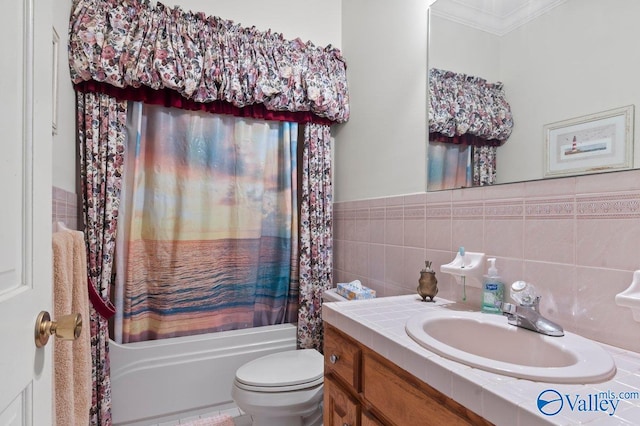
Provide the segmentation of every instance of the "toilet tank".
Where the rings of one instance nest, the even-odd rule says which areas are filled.
[[[335,288],[330,288],[332,289],[325,290],[323,293],[323,302],[333,302],[348,301],[348,299],[347,299],[342,296],[338,294]]]

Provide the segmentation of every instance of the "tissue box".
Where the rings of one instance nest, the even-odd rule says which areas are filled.
[[[351,282],[349,283],[338,283],[336,289],[337,293],[345,298],[350,300],[354,300],[371,299],[376,297],[376,291],[361,285],[359,282]]]

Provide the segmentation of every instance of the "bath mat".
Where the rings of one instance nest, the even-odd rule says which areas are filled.
[[[199,419],[185,423],[180,423],[180,426],[234,426],[235,424],[232,416],[224,414],[215,416],[204,418]]]

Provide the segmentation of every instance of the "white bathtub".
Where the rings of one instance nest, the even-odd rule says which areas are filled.
[[[296,324],[285,324],[248,329],[127,344],[110,343],[112,402],[112,417],[114,425],[147,425],[234,408],[235,404],[231,397],[231,387],[237,368],[251,360],[267,354],[296,348]]]

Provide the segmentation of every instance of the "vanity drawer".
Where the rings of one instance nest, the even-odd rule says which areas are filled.
[[[324,351],[325,369],[326,374],[330,372],[339,377],[347,384],[351,386],[356,392],[360,392],[360,369],[362,353],[360,347],[353,340],[325,323]]]

